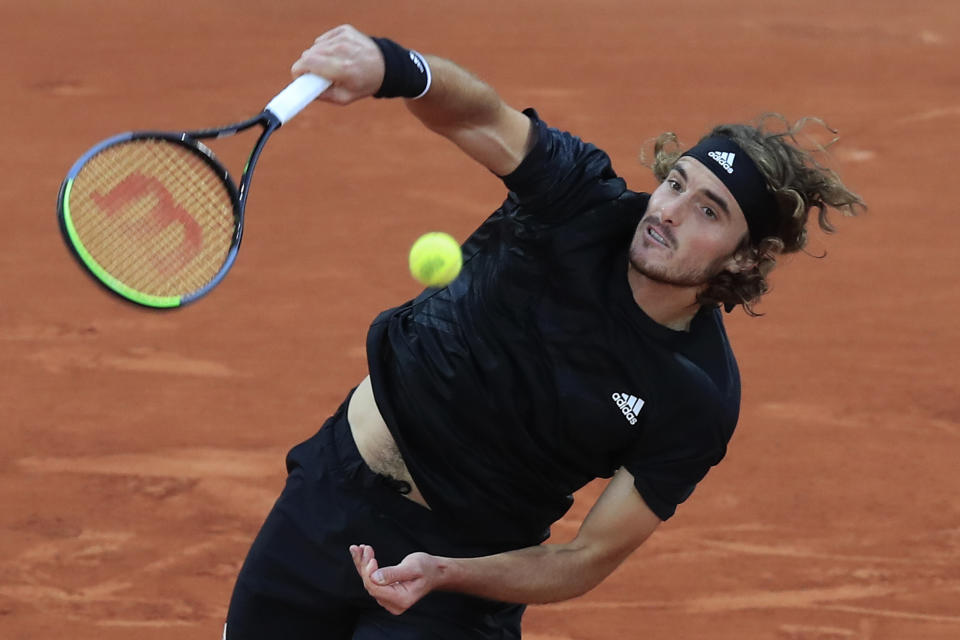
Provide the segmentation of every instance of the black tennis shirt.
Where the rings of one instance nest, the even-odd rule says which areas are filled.
[[[525,544],[539,543],[572,503],[572,493],[596,477],[611,477],[622,465],[635,477],[635,486],[648,506],[662,519],[670,518],[710,468],[722,459],[739,415],[740,377],[717,307],[701,307],[687,332],[674,331],[651,320],[635,303],[627,280],[629,244],[650,196],[628,190],[603,150],[544,124],[531,109],[526,112],[535,125],[536,143],[517,169],[503,180],[510,192],[504,203],[463,243],[465,266],[456,280],[444,289],[428,289],[411,301],[378,315],[366,339],[375,400],[419,489],[436,513],[470,523],[481,534]]]

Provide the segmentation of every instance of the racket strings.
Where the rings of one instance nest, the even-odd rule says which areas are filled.
[[[179,144],[159,138],[138,138],[108,147],[92,157],[74,177],[70,198],[70,216],[82,249],[108,274],[131,289],[151,296],[180,296],[195,292],[210,282],[224,265],[233,242],[236,226],[232,197],[221,175],[199,153]]]

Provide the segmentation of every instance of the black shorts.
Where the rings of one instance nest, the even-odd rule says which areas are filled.
[[[350,544],[372,544],[381,567],[395,565],[411,552],[422,551],[449,557],[485,556],[505,550],[501,547],[470,541],[470,533],[438,518],[432,511],[402,496],[392,481],[371,471],[360,457],[346,418],[347,399],[315,436],[293,448],[287,456],[288,478],[284,489],[254,541],[238,577],[230,603],[224,637],[228,640],[264,640],[499,639],[519,639],[523,606],[444,592],[432,592],[400,616],[391,615],[366,593],[348,550]]]

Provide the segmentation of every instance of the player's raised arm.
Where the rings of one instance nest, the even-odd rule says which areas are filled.
[[[294,75],[311,72],[331,80],[334,84],[319,99],[338,104],[347,104],[364,97],[406,97],[409,110],[432,130],[450,139],[472,158],[498,175],[506,175],[517,167],[529,149],[532,128],[530,120],[520,112],[505,104],[491,87],[454,63],[435,56],[423,56],[384,39],[373,39],[347,24],[321,35],[291,68]]]
[[[464,69],[447,60],[433,56],[427,56],[433,76],[431,89],[420,99],[406,101],[408,109],[429,128],[453,141],[467,154],[498,175],[507,175],[518,166],[531,146],[532,125],[528,117],[506,104],[492,88]]]

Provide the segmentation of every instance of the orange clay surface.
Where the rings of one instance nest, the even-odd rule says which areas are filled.
[[[767,110],[823,117],[843,135],[829,160],[872,207],[861,220],[841,220],[835,237],[812,232],[809,253],[784,260],[758,320],[732,313],[728,326],[743,369],[743,411],[727,457],[672,520],[598,588],[575,601],[530,608],[523,627],[529,640],[943,640],[960,638],[960,445],[957,140],[960,129],[960,11],[953,0],[844,2],[549,0],[462,2],[192,1],[1,1],[3,149],[0,158],[0,434],[0,639],[218,639],[232,584],[250,542],[283,484],[285,450],[313,433],[365,371],[364,334],[375,313],[418,292],[406,269],[406,248],[425,230],[444,229],[462,240],[504,196],[498,181],[411,118],[400,103],[370,100],[345,109],[314,104],[273,138],[261,160],[250,199],[245,240],[235,269],[212,295],[181,312],[149,313],[121,303],[91,284],[63,248],[53,214],[60,180],[78,155],[102,137],[129,129],[211,126],[253,115],[288,81],[288,67],[323,30],[344,22],[459,61],[495,86],[512,105],[537,107],[543,118],[606,148],[633,189],[651,189],[652,177],[635,159],[645,140],[670,129],[690,143],[715,122],[745,120]],[[571,513],[553,529],[557,540],[571,537],[602,485],[585,487]],[[237,171],[252,138],[220,148]]]

